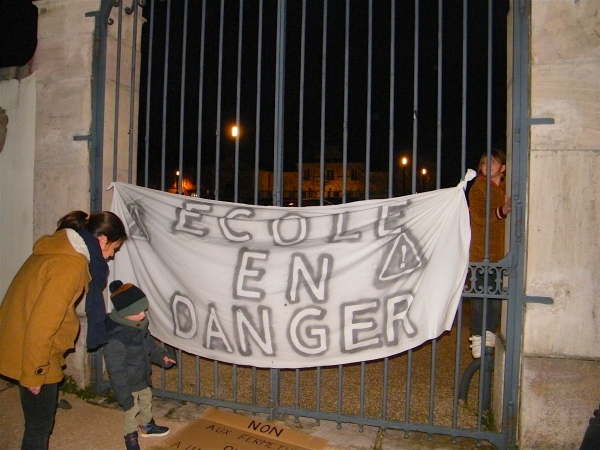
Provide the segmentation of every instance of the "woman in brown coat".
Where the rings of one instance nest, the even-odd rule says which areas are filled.
[[[487,153],[482,156],[479,163],[478,176],[469,191],[469,206],[471,230],[470,262],[483,262],[485,257],[485,241],[487,213],[487,189],[489,184],[490,191],[489,214],[489,237],[487,259],[492,263],[500,261],[505,256],[505,220],[511,209],[511,199],[506,196],[506,185],[504,179],[506,168],[506,156],[501,150],[493,149],[490,156],[489,175],[488,183],[488,174]],[[471,350],[474,358],[479,358],[481,354],[481,337],[483,329],[483,298],[471,298]],[[501,307],[501,301],[496,299],[488,299],[486,313],[486,346],[494,346],[496,330],[499,324]],[[477,284],[479,288],[483,287],[483,274],[477,273]],[[492,282],[492,276],[488,276],[488,283]]]
[[[89,215],[81,211],[73,211],[59,220],[58,229],[54,234],[41,237],[34,245],[33,252],[19,270],[12,281],[0,306],[0,374],[17,381],[19,385],[22,407],[25,419],[25,430],[21,449],[33,450],[47,449],[49,436],[53,426],[58,394],[58,383],[63,379],[64,353],[73,347],[79,330],[79,323],[75,310],[75,304],[82,296],[92,278],[89,267],[89,262],[100,255],[105,260],[111,259],[122,243],[127,237],[123,223],[115,214],[105,211]]]

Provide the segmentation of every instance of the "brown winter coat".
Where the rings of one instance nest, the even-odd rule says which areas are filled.
[[[487,182],[485,176],[480,175],[476,179],[469,192],[469,206],[471,230],[470,261],[475,262],[482,262],[484,258],[485,247],[486,215],[486,196]],[[498,186],[492,182],[490,188],[490,194],[491,198],[489,219],[490,223],[489,258],[489,262],[497,262],[505,256],[505,228],[506,224],[501,209],[505,201],[506,184],[503,180]]]
[[[20,268],[10,285],[0,307],[0,374],[18,381],[25,387],[34,387],[61,381],[63,377],[64,353],[73,347],[79,328],[79,324],[74,305],[81,296],[91,279],[88,267],[89,261],[89,252],[83,240],[75,230],[63,229],[51,235],[44,236],[35,243],[33,253]]]

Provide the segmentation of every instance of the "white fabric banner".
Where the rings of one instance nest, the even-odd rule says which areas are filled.
[[[295,368],[342,364],[376,359],[396,354],[415,347],[451,328],[463,287],[468,265],[470,228],[464,188],[475,172],[470,171],[457,187],[392,199],[369,200],[335,206],[292,208],[253,206],[177,195],[121,183],[113,183],[114,194],[112,209],[127,225],[129,238],[114,259],[111,278],[137,284],[149,298],[150,330],[155,337],[170,345],[199,356],[240,365],[274,368]]]

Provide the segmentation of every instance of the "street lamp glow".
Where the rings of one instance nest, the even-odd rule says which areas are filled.
[[[422,175],[426,175],[427,174],[427,170],[428,169],[424,168],[422,170]]]
[[[407,190],[406,189],[406,182],[407,176],[406,172],[409,159],[405,156],[402,156],[399,160],[400,165],[401,169],[402,181],[402,188],[401,195],[405,195]]]
[[[179,176],[180,173],[178,169],[176,172],[176,176]]]
[[[231,130],[232,137],[237,137],[238,135],[238,128],[237,126],[233,126]]]

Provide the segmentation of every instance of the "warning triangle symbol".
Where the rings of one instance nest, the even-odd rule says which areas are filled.
[[[138,207],[135,205],[130,205],[130,207],[128,208],[132,218],[132,220],[128,222],[129,233],[133,239],[139,239],[149,241],[149,235],[145,228],[141,219]]]
[[[383,281],[391,280],[412,272],[421,265],[421,259],[418,255],[414,244],[406,234],[402,233],[394,240],[386,257],[379,279]]]

